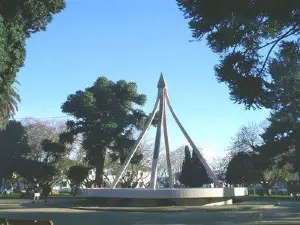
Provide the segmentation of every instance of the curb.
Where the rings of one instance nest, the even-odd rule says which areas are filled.
[[[92,211],[101,211],[122,212],[190,212],[197,211],[208,212],[213,211],[211,212],[220,211],[238,211],[259,210],[264,210],[276,208],[283,208],[278,206],[270,205],[261,205],[259,206],[255,206],[233,207],[226,207],[222,208],[208,207],[177,207],[176,206],[170,207],[150,207],[146,208],[142,207],[71,207],[71,209],[79,210]]]

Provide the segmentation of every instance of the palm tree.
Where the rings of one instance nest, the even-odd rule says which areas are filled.
[[[17,106],[20,101],[20,97],[16,89],[13,85],[15,83],[17,83],[17,81],[14,82],[2,85],[0,85],[0,129],[4,129],[6,126],[8,120],[15,115],[15,114],[18,109],[18,107]]]

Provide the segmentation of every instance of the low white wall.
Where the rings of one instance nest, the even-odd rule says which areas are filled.
[[[225,187],[227,188],[185,188],[163,189],[155,189],[157,190],[149,189],[137,189],[139,188],[131,189],[127,188],[119,189],[110,189],[106,188],[92,189],[82,189],[83,196],[87,197],[110,198],[128,198],[151,199],[165,199],[188,198],[218,198],[239,196],[243,196],[248,195],[248,189],[239,187],[235,188]]]

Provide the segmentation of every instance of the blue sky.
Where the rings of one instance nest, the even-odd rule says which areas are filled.
[[[61,13],[55,16],[47,31],[33,35],[27,42],[27,54],[25,65],[18,74],[19,90],[22,100],[16,118],[33,117],[43,118],[64,116],[60,109],[61,104],[65,101],[68,95],[89,86],[100,76],[105,76],[113,80],[123,79],[136,82],[140,92],[148,95],[148,101],[144,111],[151,112],[157,92],[156,86],[161,72],[165,75],[172,104],[179,118],[196,144],[210,152],[222,152],[230,143],[231,137],[236,133],[239,127],[250,122],[261,122],[268,115],[266,110],[245,111],[243,105],[236,105],[230,101],[227,86],[217,83],[214,74],[213,67],[218,61],[218,56],[211,51],[204,42],[189,42],[192,38],[187,22],[174,1],[158,0],[147,1],[133,0],[112,0],[108,1],[100,0],[67,0],[67,8]],[[179,146],[186,142],[173,120],[169,118],[169,129],[172,148]],[[153,138],[153,131],[146,138]]]

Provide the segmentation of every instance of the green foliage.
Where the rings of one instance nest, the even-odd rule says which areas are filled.
[[[268,62],[279,44],[284,49],[286,44],[296,44],[292,40],[297,39],[300,32],[300,2],[297,0],[292,0],[288,1],[280,0],[275,1],[271,0],[240,1],[236,0],[221,1],[217,0],[177,0],[178,5],[183,12],[186,18],[189,19],[189,25],[193,33],[193,37],[197,40],[206,39],[208,44],[213,51],[221,54],[221,59],[219,64],[215,68],[217,78],[220,82],[224,82],[229,87],[231,99],[238,103],[244,103],[248,108],[253,107],[271,107],[274,99],[270,92],[276,92],[276,80],[270,79],[271,68],[267,71]],[[276,59],[280,58],[276,55]]]
[[[181,173],[179,177],[179,181],[187,187],[202,187],[203,184],[207,184],[212,182],[210,180],[204,167],[198,158],[194,150],[191,158],[189,147],[185,145],[185,158],[182,165],[182,169]]]
[[[181,172],[179,178],[180,183],[184,184],[185,186],[189,186],[191,178],[191,154],[188,146],[185,146],[185,156],[184,160],[182,164],[182,167]]]
[[[5,128],[9,119],[9,118],[13,116],[17,110],[17,103],[20,102],[20,97],[13,86],[12,85],[10,86],[5,87],[5,90],[3,91],[0,90],[0,129]],[[1,79],[0,82],[1,84]]]
[[[300,1],[296,0],[284,1],[262,0],[248,1],[230,0],[221,2],[217,0],[176,0],[179,6],[189,20],[189,25],[193,32],[193,37],[198,40],[205,38],[213,51],[219,53],[221,57],[220,63],[214,67],[218,81],[223,82],[229,87],[231,99],[240,104],[245,104],[247,109],[264,107],[273,110],[269,119],[270,125],[263,136],[266,148],[270,153],[263,152],[270,157],[295,148],[296,168],[300,175],[300,129],[299,120],[300,106],[299,102],[300,96],[300,45],[299,41],[300,27]]]
[[[27,135],[28,139],[28,143],[31,149],[29,155],[30,158],[37,161],[42,161],[45,157],[45,152],[43,147],[42,144],[45,139],[50,140],[57,142],[60,140],[60,136],[61,134],[65,129],[64,123],[60,122],[56,122],[47,120],[48,121],[41,121],[41,120],[27,118],[27,119],[23,120],[22,123],[26,130]]]
[[[270,96],[273,98],[272,105],[273,111],[268,119],[270,125],[269,125],[262,136],[272,156],[293,150],[294,149],[295,164],[294,165],[298,173],[300,173],[300,142],[299,144],[300,128],[299,120],[300,118],[300,106],[299,102],[300,96],[300,44],[293,42],[295,43],[283,43],[281,48],[276,58],[272,59],[269,65],[270,73],[274,82],[273,87],[274,92],[270,92]]]
[[[67,173],[67,176],[74,185],[79,186],[81,185],[84,180],[88,177],[88,173],[90,169],[91,168],[86,167],[82,165],[75,165],[70,167]]]
[[[47,25],[52,19],[53,15],[61,11],[65,6],[65,0],[46,0],[42,1],[38,0],[17,0],[13,1],[7,0],[2,0],[0,4],[0,80],[0,126],[3,126],[8,119],[13,115],[16,109],[17,103],[20,99],[13,86],[16,81],[16,74],[23,65],[25,58],[26,51],[25,50],[25,40],[30,37],[32,33],[46,30]]]
[[[134,139],[132,131],[130,131],[124,134],[121,134],[115,138],[115,139],[112,146],[110,148],[110,158],[111,156],[113,162],[117,162],[122,165],[127,157],[133,146],[136,140]],[[130,164],[138,164],[142,161],[143,157],[143,154],[142,154],[140,149],[138,149],[136,153],[131,160]]]
[[[0,132],[0,141],[1,145],[0,146],[0,178],[10,178],[15,169],[16,162],[26,157],[30,150],[27,142],[27,138],[26,133],[24,128],[20,122],[13,121],[9,121],[6,129],[1,131]]]
[[[10,120],[6,129],[7,130],[0,131],[0,136],[1,148],[0,146],[1,152],[1,156],[3,157],[12,158],[10,159],[24,156],[29,153],[29,147],[27,144],[27,137],[26,132],[24,128],[20,122]]]
[[[205,184],[208,184],[212,182],[209,178],[207,174],[206,170],[200,161],[195,152],[195,150],[193,150],[192,159],[191,157],[192,168],[193,168],[191,172],[192,174],[191,187],[200,187]]]
[[[147,118],[146,114],[141,110],[134,107],[139,106],[143,106],[146,101],[146,96],[137,92],[137,86],[135,83],[122,80],[115,82],[109,80],[105,77],[99,77],[94,84],[83,91],[78,91],[74,94],[70,95],[67,100],[62,106],[62,111],[76,118],[67,122],[68,131],[73,135],[83,134],[83,140],[82,145],[86,152],[86,159],[90,165],[96,167],[96,181],[100,187],[102,180],[103,168],[107,149],[111,149],[115,156],[123,160],[128,151],[129,145],[133,143],[133,133],[142,128]],[[72,141],[72,138],[65,136],[64,142]]]
[[[88,176],[88,171],[89,173],[90,168],[86,167],[82,165],[73,165],[75,166],[71,166],[67,172],[67,176],[68,178],[71,182],[71,186],[73,190],[74,195],[76,195],[76,191]]]
[[[68,163],[67,155],[70,149],[60,141],[60,134],[64,131],[64,127],[62,123],[56,123],[52,121],[43,121],[31,119],[25,119],[22,123],[24,124],[24,128],[26,131],[28,143],[30,151],[25,159],[19,162],[18,171],[19,174],[30,182],[36,180],[42,184],[50,183],[57,179],[64,173],[66,169],[64,165]]]
[[[293,177],[293,152],[287,152],[279,142],[269,141],[271,142],[265,142],[264,135],[262,135],[263,139],[259,137],[262,131],[264,131],[255,125],[243,126],[234,139],[234,152],[228,166],[226,174],[226,179],[228,183],[236,185],[247,185],[260,183],[264,186],[266,194],[269,191],[267,189],[279,181],[290,181]],[[241,149],[237,149],[237,147],[241,147]]]
[[[253,154],[245,152],[239,152],[235,155],[234,155],[228,165],[228,167],[226,173],[226,181],[231,184],[236,185],[242,185],[247,186],[251,184],[258,183],[261,181],[260,172],[257,170],[254,159],[255,157]]]

